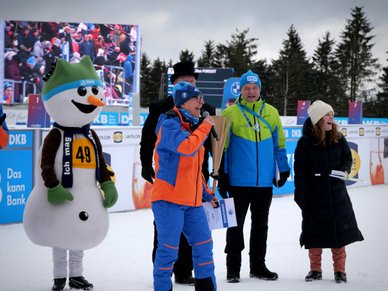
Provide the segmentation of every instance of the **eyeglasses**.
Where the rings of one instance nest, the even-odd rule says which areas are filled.
[[[192,98],[196,98],[197,101],[200,102],[204,101],[204,97],[201,95],[197,96]]]

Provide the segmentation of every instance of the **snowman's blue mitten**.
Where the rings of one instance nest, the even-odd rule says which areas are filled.
[[[58,185],[52,188],[48,188],[48,201],[53,204],[62,204],[67,201],[73,201],[73,196],[70,191],[69,191],[65,188],[59,183]]]
[[[101,183],[101,188],[104,194],[104,202],[103,204],[105,208],[109,208],[113,206],[117,201],[118,197],[118,193],[114,183],[112,180]]]

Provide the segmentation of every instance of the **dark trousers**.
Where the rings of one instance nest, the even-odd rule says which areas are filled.
[[[180,239],[179,249],[178,254],[178,258],[175,262],[173,272],[175,276],[180,278],[184,278],[190,275],[192,275],[193,265],[192,252],[192,248],[189,244],[184,234],[182,232]],[[157,248],[158,246],[157,231],[156,226],[154,221],[154,244],[152,254],[152,260],[154,263]]]
[[[239,273],[241,266],[241,251],[245,248],[243,231],[245,219],[249,207],[251,214],[251,224],[249,252],[250,262],[250,271],[255,272],[263,266],[265,265],[265,259],[267,247],[268,223],[268,219],[269,211],[272,200],[272,187],[255,188],[253,187],[231,187],[229,193],[234,199],[237,223],[237,227],[232,227],[227,229],[225,252],[227,255],[226,261],[228,273]]]

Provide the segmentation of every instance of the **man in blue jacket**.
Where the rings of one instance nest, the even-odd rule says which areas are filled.
[[[237,227],[228,228],[225,248],[227,269],[227,280],[231,283],[236,283],[240,281],[241,253],[244,247],[243,225],[249,207],[251,211],[251,228],[249,253],[250,261],[250,277],[267,280],[278,280],[278,274],[268,270],[265,263],[267,234],[268,234],[268,216],[272,198],[272,188],[273,184],[279,187],[284,185],[290,173],[285,146],[285,138],[280,118],[277,109],[267,103],[260,97],[261,87],[261,82],[258,75],[249,70],[241,76],[240,83],[241,96],[237,99],[235,103],[224,110],[221,115],[231,118],[232,124],[230,135],[226,142],[226,148],[224,160],[224,173],[219,182],[220,193],[224,196],[227,190],[234,199],[237,222]],[[277,172],[280,172],[280,178],[277,178]]]

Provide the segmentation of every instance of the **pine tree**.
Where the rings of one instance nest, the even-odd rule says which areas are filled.
[[[318,45],[312,57],[313,61],[312,87],[314,91],[312,95],[314,99],[319,99],[330,104],[334,104],[338,102],[342,102],[344,97],[344,93],[340,85],[340,81],[338,77],[335,73],[334,69],[336,61],[335,57],[334,50],[335,41],[330,37],[330,33],[326,32],[322,39],[318,39]]]
[[[247,71],[255,62],[255,58],[257,51],[258,43],[257,45],[258,38],[251,38],[247,37],[249,30],[250,29],[246,29],[240,32],[237,28],[235,33],[231,35],[232,39],[231,41],[227,41],[226,44],[221,44],[217,45],[216,49],[215,58],[215,63],[218,67],[229,68],[234,68],[235,73],[237,76],[241,75]]]
[[[283,47],[280,51],[279,55],[279,59],[273,61],[273,66],[275,74],[275,84],[276,95],[282,97],[283,101],[283,115],[296,115],[297,99],[312,99],[311,78],[311,65],[308,60],[300,38],[293,24],[291,26],[287,34],[288,38],[283,41]]]
[[[370,34],[373,28],[365,15],[362,7],[358,7],[356,6],[351,13],[352,18],[347,20],[347,23],[344,30],[341,34],[341,40],[336,50],[336,54],[338,63],[337,70],[341,77],[342,84],[347,92],[347,96],[350,101],[354,101],[362,95],[361,89],[366,82],[370,82],[373,76],[375,76],[379,68],[378,59],[372,57],[372,53],[371,51],[374,45],[371,41],[375,37]]]
[[[252,65],[251,70],[259,75],[261,82],[262,87],[261,89],[260,96],[268,102],[272,104],[274,106],[273,101],[271,98],[273,95],[273,73],[271,70],[272,67],[267,64],[266,60],[262,59],[260,59]]]
[[[379,87],[381,91],[377,94],[377,100],[378,106],[379,111],[377,116],[380,117],[388,117],[388,66],[387,66],[383,68],[383,74],[380,78],[381,83],[378,84]],[[388,62],[388,57],[387,60]]]
[[[378,84],[378,88],[380,89],[376,96],[376,99],[368,100],[365,105],[364,110],[368,113],[364,114],[367,116],[374,117],[388,117],[388,66],[383,68],[382,67],[383,73],[379,78],[380,82]],[[388,57],[387,60],[388,62]]]
[[[164,60],[163,61],[158,58],[153,62],[153,64],[151,72],[151,77],[153,81],[153,88],[155,95],[154,100],[162,99],[167,96],[166,95],[166,87],[167,89],[166,78],[167,68],[166,64]]]
[[[182,62],[194,62],[194,53],[189,51],[188,49],[184,49],[186,50],[182,50],[179,55],[179,60]]]
[[[158,57],[152,64],[145,53],[143,53],[141,61],[141,79],[140,83],[141,89],[140,96],[140,105],[143,107],[148,107],[152,103],[166,96],[166,85],[164,80],[166,75],[167,67],[164,61],[161,61]]]
[[[143,53],[141,58],[140,71],[140,106],[143,107],[148,107],[153,97],[152,96],[154,95],[151,89],[152,80],[151,77],[151,62],[146,53]]]
[[[221,68],[225,68],[228,66],[225,64],[229,63],[227,59],[228,58],[227,53],[227,46],[224,44],[217,44],[216,47],[214,55],[214,61],[215,67]]]
[[[215,46],[214,41],[210,40],[209,40],[205,42],[204,49],[202,52],[201,57],[198,59],[197,64],[198,62],[198,67],[216,67],[215,56]]]

